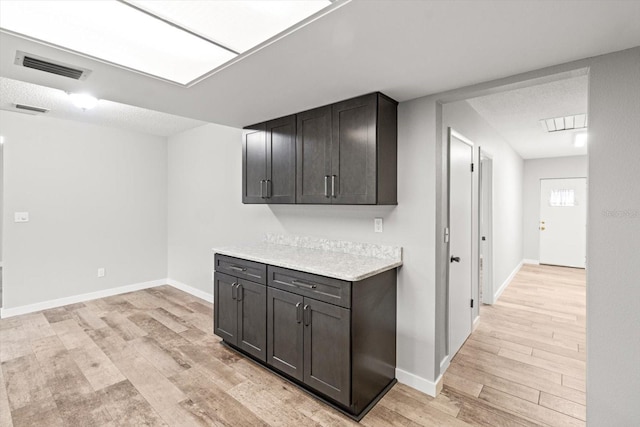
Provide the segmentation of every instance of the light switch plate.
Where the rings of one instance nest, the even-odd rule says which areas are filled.
[[[383,218],[374,218],[374,232],[381,233],[383,230]]]
[[[14,215],[14,220],[16,223],[21,222],[28,222],[29,220],[29,212],[15,212]]]
[[[105,273],[105,268],[98,268],[98,270],[97,277],[100,278],[105,276],[106,272]]]

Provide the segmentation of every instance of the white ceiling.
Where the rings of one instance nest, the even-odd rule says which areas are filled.
[[[89,91],[99,98],[231,126],[241,126],[277,117],[372,91],[379,90],[401,101],[532,70],[640,45],[640,2],[611,0],[582,2],[566,1],[541,2],[537,0],[507,1],[496,0],[470,1],[354,0],[189,88],[178,86],[4,33],[0,35],[0,75],[67,91]],[[16,66],[13,62],[16,49],[94,70],[86,81],[77,81]]]
[[[509,142],[512,147],[524,159],[581,155],[587,155],[587,147],[577,148],[573,146],[574,136],[578,131],[563,131],[548,133],[540,124],[538,120],[586,113],[588,104],[588,76],[582,76],[485,96],[466,100],[470,105]]]
[[[0,77],[0,109],[17,112],[23,112],[15,109],[15,103],[49,109],[51,111],[39,115],[64,119],[75,120],[105,126],[131,130],[158,136],[169,136],[205,124],[201,121],[123,104],[105,100],[100,100],[97,106],[91,110],[84,111],[72,105],[66,92],[60,90]]]

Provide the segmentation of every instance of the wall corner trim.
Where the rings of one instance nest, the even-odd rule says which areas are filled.
[[[410,387],[427,394],[435,398],[439,392],[438,385],[442,383],[442,375],[440,375],[436,381],[431,381],[411,373],[398,368],[396,368],[396,377],[399,382]]]
[[[539,260],[531,259],[523,259],[523,264],[540,265]]]
[[[524,261],[520,261],[513,271],[511,273],[495,293],[494,298],[494,303],[498,301],[499,298],[503,292],[513,279],[518,272],[522,267],[524,263]]]
[[[187,293],[204,300],[208,302],[213,303],[213,294],[209,293],[175,280],[173,279],[167,279],[167,284],[177,289]]]

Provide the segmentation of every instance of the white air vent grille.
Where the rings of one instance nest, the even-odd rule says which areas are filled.
[[[566,116],[544,119],[540,120],[540,123],[543,129],[548,132],[556,132],[560,131],[584,129],[588,127],[587,118],[587,114],[578,114],[576,115]]]
[[[78,80],[85,80],[91,71],[87,69],[67,64],[19,51],[17,51],[14,63],[17,65],[53,74]]]

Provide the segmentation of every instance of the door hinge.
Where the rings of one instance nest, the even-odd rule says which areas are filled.
[[[449,243],[449,236],[450,234],[449,229],[447,226],[444,231],[444,241],[445,243]]]
[[[471,172],[474,172],[474,163],[471,163]]]
[[[473,308],[474,306],[474,301],[472,298],[470,302],[470,307]]]

